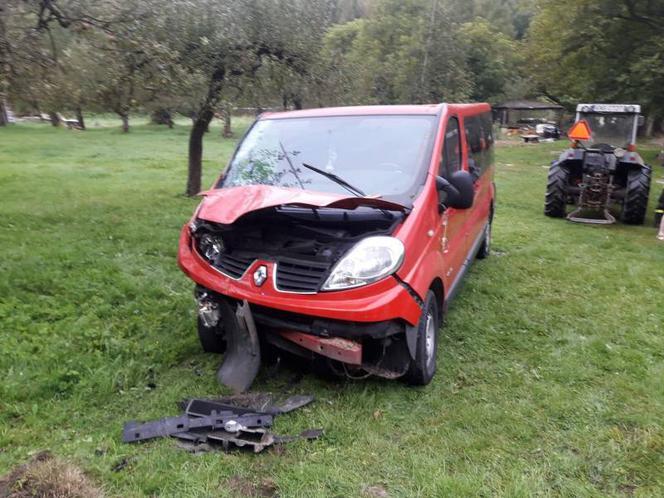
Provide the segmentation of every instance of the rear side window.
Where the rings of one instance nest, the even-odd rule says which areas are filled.
[[[451,174],[459,170],[461,166],[461,149],[459,127],[459,123],[457,118],[453,117],[448,120],[445,134],[440,169],[440,175],[445,178],[450,178]]]
[[[483,148],[483,133],[481,120],[479,116],[472,116],[464,118],[466,137],[469,150],[472,156],[481,152]]]
[[[464,126],[468,148],[470,154],[469,161],[470,170],[480,177],[493,163],[493,146],[494,142],[493,133],[493,126],[490,113],[484,113],[480,115],[471,116],[464,118]]]
[[[490,112],[486,112],[481,115],[480,116],[481,123],[483,135],[486,141],[486,148],[492,150],[494,144],[493,127],[493,121],[492,116]]]

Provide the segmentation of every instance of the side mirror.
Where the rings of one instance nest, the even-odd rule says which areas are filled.
[[[637,126],[640,127],[644,125],[645,123],[645,118],[643,115],[639,115],[637,119]]]
[[[449,181],[440,176],[436,177],[436,185],[437,189],[441,195],[440,198],[441,205],[458,209],[467,209],[473,206],[474,196],[473,178],[471,174],[466,171],[457,171],[451,175]]]

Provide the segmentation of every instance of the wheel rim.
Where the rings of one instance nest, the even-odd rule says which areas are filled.
[[[485,230],[485,245],[486,253],[488,253],[490,249],[491,245],[492,230],[491,229],[491,222],[489,222],[486,227]]]
[[[435,336],[436,332],[435,327],[435,320],[430,312],[427,316],[425,335],[425,343],[426,363],[428,368],[431,369],[433,365],[433,361],[435,356]]]

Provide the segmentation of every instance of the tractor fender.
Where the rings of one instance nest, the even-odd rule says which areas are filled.
[[[577,149],[569,148],[562,152],[559,157],[557,161],[553,161],[561,164],[567,161],[576,161],[574,160],[582,161],[584,152],[582,149]]]
[[[634,152],[626,152],[622,158],[620,158],[620,163],[625,165],[630,168],[643,167],[651,168],[644,162],[642,157],[638,153]]]

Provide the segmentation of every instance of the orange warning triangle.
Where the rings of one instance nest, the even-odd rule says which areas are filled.
[[[591,130],[589,125],[586,120],[579,120],[572,126],[568,132],[568,136],[571,140],[582,141],[587,141],[591,139]]]

